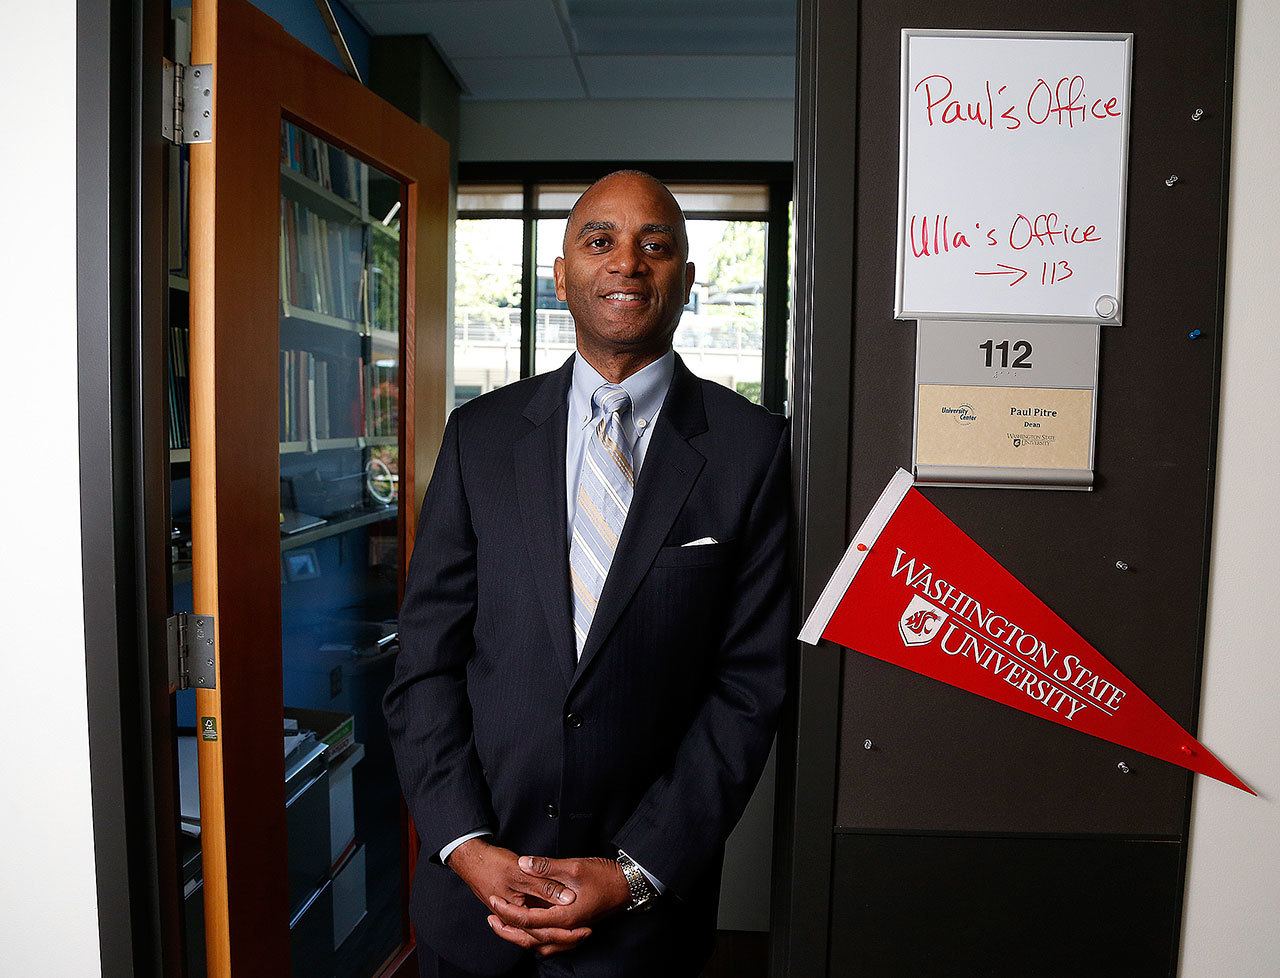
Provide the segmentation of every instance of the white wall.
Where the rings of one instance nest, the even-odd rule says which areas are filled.
[[[720,100],[676,99],[668,100],[462,101],[458,159],[465,161],[547,160],[551,161],[640,160],[791,161],[793,154],[794,103],[790,100]]]
[[[0,18],[0,114],[5,146],[0,155],[0,187],[5,187],[5,231],[0,237],[0,294],[4,295],[5,352],[0,358],[0,423],[7,429],[4,472],[0,484],[0,770],[0,974],[33,978],[95,978],[100,970],[90,795],[81,570],[76,376],[75,233],[75,0],[45,0],[38,6],[6,4]]]
[[[1280,711],[1280,645],[1273,622],[1280,594],[1280,435],[1277,396],[1280,392],[1280,281],[1272,242],[1280,221],[1280,135],[1273,99],[1273,69],[1280,52],[1280,6],[1273,0],[1239,0],[1231,170],[1226,313],[1218,469],[1200,738],[1260,793],[1257,799],[1207,778],[1196,778],[1182,954],[1182,978],[1262,978],[1280,974]]]

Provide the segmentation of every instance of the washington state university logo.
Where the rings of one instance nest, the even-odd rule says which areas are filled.
[[[907,646],[924,645],[931,641],[949,615],[919,595],[914,595],[901,617],[898,624],[900,635]]]

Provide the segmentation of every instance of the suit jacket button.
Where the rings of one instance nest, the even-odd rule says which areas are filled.
[[[550,803],[546,805],[545,810],[547,817],[554,819],[558,817],[559,812],[557,806],[554,804]]]
[[[583,719],[579,714],[573,713],[566,714],[565,721],[568,726],[575,729],[581,727],[583,723]]]

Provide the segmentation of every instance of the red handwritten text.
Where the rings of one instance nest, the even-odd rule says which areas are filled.
[[[1071,224],[1062,220],[1057,212],[1045,212],[1029,216],[1020,212],[1012,219],[1007,235],[999,236],[995,226],[984,228],[983,222],[974,222],[977,244],[995,247],[1005,244],[1014,251],[1023,251],[1031,247],[1077,246],[1098,243],[1104,239],[1096,225]],[[948,214],[912,214],[909,219],[908,232],[912,257],[919,259],[973,248],[967,232],[959,230],[960,221]]]
[[[934,215],[931,224],[929,215],[919,216],[919,224],[917,228],[917,215],[913,214],[910,219],[909,234],[913,256],[919,258],[971,247],[969,242],[963,232],[950,232],[949,215]]]
[[[1033,218],[1020,213],[1013,220],[1008,239],[1009,245],[1015,250],[1023,250],[1032,245],[1051,246],[1062,244],[1085,244],[1101,241],[1101,235],[1094,224],[1083,227],[1062,222],[1056,212],[1036,214]]]
[[[946,74],[931,73],[918,80],[911,91],[923,95],[926,121],[929,127],[974,124],[992,130],[1014,131],[1020,129],[1025,122],[1035,126],[1050,124],[1072,128],[1092,120],[1105,121],[1121,117],[1118,96],[1089,97],[1084,76],[1078,74],[1060,77],[1052,82],[1039,77],[1023,102],[1007,96],[1008,85],[993,86],[992,80],[985,80],[983,92],[973,99],[954,98],[954,84]]]

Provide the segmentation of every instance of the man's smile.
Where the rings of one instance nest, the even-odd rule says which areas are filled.
[[[646,303],[649,297],[643,293],[618,290],[606,293],[601,297],[610,302],[621,304],[627,304]]]

